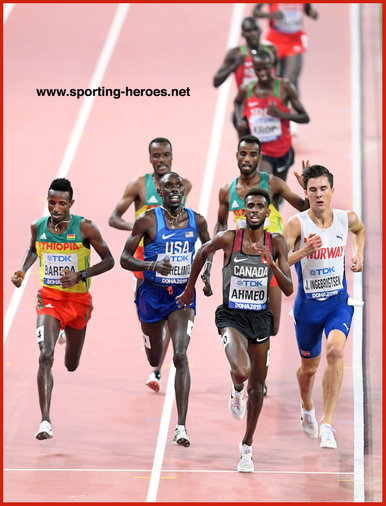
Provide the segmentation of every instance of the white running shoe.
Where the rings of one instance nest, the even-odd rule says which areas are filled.
[[[252,457],[252,446],[249,446],[240,442],[239,446],[240,454],[240,459],[237,467],[237,471],[246,473],[249,472],[254,472],[254,465]]]
[[[310,411],[306,411],[301,404],[301,426],[304,433],[310,438],[315,440],[318,436],[318,424],[315,415],[315,405]]]
[[[233,418],[239,420],[243,419],[245,414],[246,408],[246,403],[244,397],[244,386],[241,392],[236,391],[234,385],[232,385],[232,389],[231,394],[229,400],[229,409],[231,414]]]
[[[62,345],[62,344],[66,343],[66,336],[64,330],[60,330],[58,339],[58,343]]]
[[[321,448],[328,448],[335,449],[337,448],[337,444],[334,435],[335,430],[334,430],[332,426],[326,423],[322,423],[320,427],[320,436],[321,440],[320,445]]]
[[[43,420],[40,424],[39,429],[35,436],[38,440],[42,440],[46,439],[51,438],[54,436],[52,428],[51,423],[46,420]]]
[[[158,392],[160,391],[160,382],[161,376],[159,372],[156,372],[152,371],[148,378],[148,380],[146,382],[146,386],[147,386],[153,390],[153,391]]]
[[[184,425],[178,425],[177,423],[173,439],[173,443],[179,445],[186,447],[190,447],[190,441],[188,436]]]

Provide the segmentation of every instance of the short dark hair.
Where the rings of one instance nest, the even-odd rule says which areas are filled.
[[[65,178],[55,178],[51,183],[48,191],[53,190],[53,191],[57,191],[68,192],[69,194],[69,200],[71,201],[73,197],[73,190],[71,184],[69,180]]]
[[[271,55],[267,50],[262,47],[260,47],[252,56],[252,64],[255,59],[260,59],[264,60],[268,59],[270,63],[272,63],[272,59]]]
[[[241,29],[244,30],[244,26],[246,22],[254,25],[260,28],[260,26],[256,18],[252,16],[249,16],[244,18],[241,24]]]
[[[312,166],[308,166],[303,170],[302,177],[305,186],[305,190],[307,187],[309,179],[313,178],[317,178],[322,176],[326,176],[329,182],[331,188],[333,188],[333,183],[334,179],[333,175],[326,167],[319,165],[310,165]]]
[[[166,138],[160,137],[158,137],[150,141],[148,148],[149,152],[150,155],[151,151],[151,148],[152,144],[157,143],[166,143],[170,145],[170,149],[172,152],[172,145],[170,141]]]
[[[178,173],[174,172],[168,172],[160,177],[159,181],[159,185],[163,184],[166,177],[172,176],[176,176],[180,178],[183,182],[183,179]]]
[[[256,136],[250,135],[244,135],[246,136],[242,136],[239,140],[237,149],[238,149],[239,152],[240,144],[243,142],[250,143],[254,143],[258,144],[259,148],[259,151],[261,151],[261,142]]]
[[[251,196],[262,196],[266,199],[268,208],[271,202],[270,195],[266,190],[260,187],[252,187],[246,194],[244,200],[244,204],[245,204],[248,197]]]

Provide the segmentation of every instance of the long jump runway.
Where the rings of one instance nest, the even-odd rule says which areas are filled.
[[[230,122],[235,86],[231,80],[214,90],[211,81],[228,47],[240,44],[240,20],[251,13],[251,4],[7,4],[4,11],[4,211],[4,502],[357,502],[382,500],[382,444],[381,299],[381,235],[380,78],[379,5],[315,4],[320,19],[305,21],[310,41],[300,82],[301,99],[311,118],[309,125],[300,125],[294,144],[296,160],[286,182],[301,195],[293,170],[300,170],[302,159],[327,166],[335,175],[334,207],[356,210],[366,224],[368,237],[363,284],[347,271],[350,294],[360,294],[365,300],[364,311],[359,310],[345,351],[345,374],[335,419],[338,450],[321,450],[318,441],[305,439],[299,425],[299,398],[295,373],[299,361],[290,310],[294,297],[283,300],[280,332],[271,341],[271,361],[267,380],[268,390],[253,442],[255,473],[248,475],[237,474],[238,446],[245,424],[232,419],[228,412],[228,398],[231,385],[228,366],[214,322],[214,312],[221,299],[221,254],[215,257],[212,272],[213,297],[205,298],[198,283],[197,315],[188,354],[192,378],[187,424],[191,445],[188,449],[171,445],[176,418],[170,349],[162,373],[162,386],[159,395],[147,390],[144,383],[149,373],[133,299],[133,276],[120,268],[119,260],[127,235],[108,226],[107,220],[130,179],[151,169],[146,146],[153,137],[165,136],[173,143],[173,169],[192,181],[193,188],[186,205],[206,216],[211,234],[216,221],[218,189],[238,174],[235,158],[237,136]],[[47,188],[54,177],[69,177],[75,190],[73,211],[95,221],[117,261],[113,271],[92,280],[93,312],[79,369],[70,375],[63,366],[64,348],[56,346],[51,414],[55,438],[40,442],[34,438],[40,419],[36,382],[38,348],[35,339],[35,302],[39,281],[36,264],[21,289],[16,291],[10,281],[28,246],[30,223],[44,214]],[[188,89],[190,95],[176,97],[37,97],[36,88],[101,88]],[[321,371],[316,378],[314,398],[317,414],[322,410]],[[285,221],[295,212],[285,203],[282,213]],[[362,92],[363,115],[355,100]],[[357,18],[362,27],[362,44],[358,34]],[[364,391],[357,387],[364,373]],[[363,89],[357,86],[363,73]]]

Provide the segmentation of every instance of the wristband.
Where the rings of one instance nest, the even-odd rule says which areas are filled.
[[[79,271],[81,278],[82,281],[85,282],[87,281],[85,280],[87,280],[89,276],[86,270],[81,270],[83,271]]]

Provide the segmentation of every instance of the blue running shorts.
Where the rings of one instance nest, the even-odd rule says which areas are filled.
[[[296,297],[294,308],[295,330],[300,355],[305,358],[311,358],[319,356],[321,351],[323,329],[327,338],[331,330],[339,330],[343,332],[347,339],[350,329],[354,308],[347,304],[348,297],[346,293],[334,296],[322,301],[306,299],[299,296]]]
[[[145,280],[138,287],[137,293],[135,301],[139,319],[144,322],[153,323],[168,318],[169,314],[177,310],[185,310],[179,308],[176,302],[175,298],[183,292],[185,288],[186,284],[180,285],[162,286],[150,283]],[[194,314],[196,314],[196,293],[194,293],[194,297],[189,307],[194,309]]]

